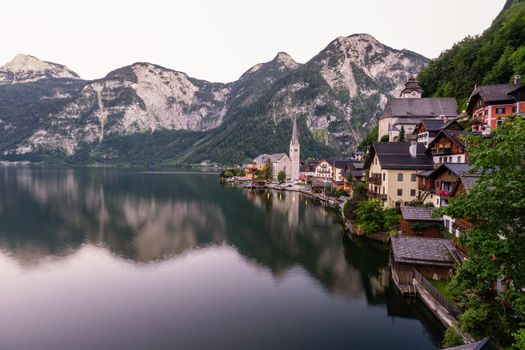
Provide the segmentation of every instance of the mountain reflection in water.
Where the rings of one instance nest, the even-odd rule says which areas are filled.
[[[165,268],[177,261],[206,260],[205,256],[239,255],[243,263],[271,274],[277,283],[302,276],[308,277],[313,288],[321,287],[329,298],[340,298],[351,300],[365,300],[368,305],[386,306],[385,317],[391,317],[416,320],[422,324],[425,335],[413,345],[434,348],[442,335],[442,329],[420,304],[410,305],[391,287],[388,268],[388,252],[386,247],[358,240],[350,240],[343,233],[337,215],[296,192],[252,192],[219,185],[217,176],[204,173],[180,174],[148,173],[131,170],[103,169],[56,169],[25,167],[0,167],[0,260],[5,271],[23,273],[48,270],[53,267],[86,259],[93,265],[113,259],[140,269]],[[236,267],[230,266],[228,270],[235,274]],[[217,278],[228,280],[225,276],[213,276]],[[110,252],[111,258],[107,257],[104,252]],[[298,345],[290,340],[289,345]]]

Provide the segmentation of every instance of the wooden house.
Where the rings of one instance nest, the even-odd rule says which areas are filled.
[[[422,143],[427,147],[430,142],[435,138],[440,131],[445,130],[453,130],[460,131],[464,128],[458,123],[457,119],[452,119],[445,118],[441,119],[423,119],[416,127],[413,134],[417,135],[417,142]]]
[[[440,238],[440,231],[443,226],[441,217],[433,217],[434,208],[428,207],[401,206],[401,218],[400,222],[401,232],[402,236],[418,236],[432,238]]]
[[[465,136],[470,135],[482,135],[477,132],[470,132],[458,130],[450,130],[446,129],[439,132],[433,140],[429,143],[426,151],[427,155],[431,156],[433,160],[433,163],[437,165],[445,163],[468,163],[468,157],[466,153],[466,148],[467,146]]]
[[[403,236],[398,235],[391,238],[390,261],[392,276],[394,281],[398,287],[412,285],[414,276],[414,271],[419,271],[426,279],[443,280],[449,280],[454,270],[463,261],[463,254],[458,250],[450,240],[438,238],[434,238]]]

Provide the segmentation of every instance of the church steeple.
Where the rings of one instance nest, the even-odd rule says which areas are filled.
[[[292,134],[290,142],[289,154],[290,162],[291,162],[290,167],[290,178],[293,180],[299,180],[300,156],[300,146],[298,137],[297,124],[297,117],[294,115],[292,118]]]

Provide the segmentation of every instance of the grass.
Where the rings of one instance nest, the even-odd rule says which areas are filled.
[[[434,280],[430,280],[430,281],[434,287],[436,287],[446,299],[453,303],[455,302],[452,294],[449,287],[449,283],[448,281]]]

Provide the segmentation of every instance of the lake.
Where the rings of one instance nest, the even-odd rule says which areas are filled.
[[[58,169],[31,167],[0,167],[0,349],[127,349],[438,349],[444,329],[420,302],[400,297],[389,278],[387,246],[346,237],[336,213],[297,193],[254,192],[219,184],[217,174],[173,172],[144,172],[139,170],[78,168]]]

